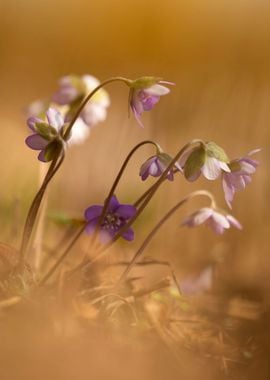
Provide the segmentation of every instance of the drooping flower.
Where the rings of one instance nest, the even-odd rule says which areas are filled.
[[[218,234],[223,234],[224,230],[229,229],[232,225],[238,229],[242,229],[242,227],[238,220],[231,215],[224,212],[219,211],[213,208],[205,207],[198,210],[186,218],[181,224],[190,227],[195,227],[204,224],[210,227],[214,232]]]
[[[96,77],[89,75],[80,76],[71,75],[60,78],[58,91],[52,96],[52,101],[60,105],[68,105],[69,109],[66,117],[66,121],[70,121],[84,98],[100,84],[100,83]],[[85,124],[89,127],[93,127],[106,119],[107,113],[107,109],[110,104],[109,94],[105,90],[101,88],[94,95],[85,106],[80,115]]]
[[[155,155],[151,157],[141,166],[139,176],[140,174],[142,181],[146,180],[149,176],[158,177],[162,175],[162,174],[166,169],[169,165],[172,159],[168,154],[161,152]],[[178,170],[181,171],[181,169],[180,165],[176,162],[173,168],[168,172],[167,176],[168,180],[172,181],[174,178],[174,170]]]
[[[31,103],[27,109],[27,114],[29,115],[39,117],[37,118],[42,119],[46,117],[46,112],[49,107],[53,108],[60,112],[63,115],[67,114],[69,107],[67,106],[61,106],[54,103],[49,103],[45,101],[38,100]],[[68,145],[69,146],[82,144],[89,137],[90,133],[90,129],[87,124],[83,121],[81,117],[78,117],[73,126],[69,137],[67,141]]]
[[[201,174],[209,180],[214,180],[220,175],[222,171],[226,172],[230,172],[230,169],[228,165],[229,161],[228,157],[223,149],[213,142],[207,142],[189,150],[183,154],[179,161],[179,163],[183,170],[186,179],[190,181],[194,181],[199,178]]]
[[[38,159],[43,162],[48,162],[52,160],[62,147],[64,142],[63,143],[62,135],[64,124],[63,117],[60,112],[52,108],[49,108],[46,113],[46,121],[40,118],[33,116],[27,119],[27,123],[33,134],[27,137],[25,141],[28,146],[29,147],[34,150],[39,150],[40,152],[38,156]]]
[[[99,228],[99,233],[101,242],[105,244],[111,240],[118,232],[136,213],[136,209],[133,205],[125,204],[120,204],[117,199],[116,196],[112,196],[109,202],[108,209],[102,222]],[[87,222],[86,227],[86,232],[91,235],[95,230],[99,222],[99,219],[102,213],[103,207],[102,205],[93,205],[85,210],[85,218]],[[121,236],[126,240],[131,241],[134,239],[134,231],[130,226]]]
[[[139,125],[143,128],[143,124],[140,118],[143,112],[152,110],[156,103],[160,100],[160,96],[168,94],[171,90],[166,87],[162,84],[169,85],[174,85],[174,83],[160,80],[160,78],[150,77],[143,77],[138,79],[131,82],[130,87],[129,101],[130,107]]]
[[[258,161],[250,158],[250,156],[260,151],[260,149],[252,151],[248,153],[246,157],[241,158],[233,160],[229,163],[230,172],[223,172],[222,177],[222,183],[226,202],[231,209],[232,207],[232,202],[236,191],[243,190],[251,181],[251,175],[254,174],[258,165]]]

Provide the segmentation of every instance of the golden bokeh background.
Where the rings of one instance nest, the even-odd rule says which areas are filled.
[[[172,155],[188,141],[194,138],[213,140],[224,148],[232,159],[241,156],[255,148],[263,148],[258,155],[260,166],[250,186],[243,192],[236,195],[232,212],[244,226],[243,232],[230,231],[218,238],[205,228],[191,231],[179,228],[180,220],[197,205],[205,204],[202,200],[187,206],[163,229],[159,238],[152,242],[147,254],[171,260],[179,273],[188,271],[194,267],[202,267],[215,260],[225,260],[225,277],[229,283],[260,287],[267,295],[269,272],[269,238],[270,216],[269,198],[270,90],[270,3],[266,0],[182,0],[135,0],[76,0],[0,0],[0,125],[1,177],[0,181],[1,239],[18,245],[23,220],[38,182],[38,164],[35,153],[23,144],[28,132],[25,122],[25,110],[28,104],[36,99],[49,98],[57,87],[57,79],[66,74],[92,74],[102,80],[118,75],[134,78],[144,75],[155,75],[176,83],[169,96],[164,97],[152,112],[143,115],[145,128],[140,130],[133,117],[127,118],[127,88],[116,83],[107,88],[112,102],[106,122],[94,129],[89,139],[84,145],[70,149],[66,160],[50,190],[49,210],[64,211],[78,217],[90,203],[102,203],[122,161],[132,146],[142,140],[150,138],[155,140]],[[189,184],[179,178],[172,184],[166,184],[138,227],[138,241],[164,211],[192,189],[207,188],[216,194],[221,207],[225,207],[220,181],[209,183],[202,179],[194,184]],[[143,160],[153,151],[145,148],[133,161],[119,189],[120,200],[131,203],[148,186],[140,182],[138,171]]]

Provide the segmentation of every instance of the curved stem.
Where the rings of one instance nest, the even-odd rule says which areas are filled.
[[[71,249],[77,241],[84,231],[85,227],[85,223],[73,239],[65,250],[53,266],[45,275],[41,281],[40,281],[39,285],[44,285],[47,281],[53,274],[59,266],[67,256]]]
[[[33,230],[34,225],[36,220],[39,208],[45,192],[48,185],[60,167],[65,157],[64,150],[62,150],[61,157],[57,156],[53,161],[50,166],[42,184],[42,185],[33,200],[31,205],[25,222],[22,240],[21,244],[19,266],[20,268],[23,264],[25,256],[28,246]]]
[[[131,261],[121,276],[118,282],[118,286],[123,281],[136,263],[150,242],[159,230],[168,219],[182,206],[187,202],[196,196],[200,196],[201,195],[206,196],[211,199],[211,203],[215,203],[213,196],[210,192],[204,190],[200,190],[198,191],[194,191],[184,198],[179,202],[165,214],[165,215],[156,225],[148,235],[141,246],[140,247],[133,257]]]
[[[130,219],[118,232],[114,237],[102,250],[107,250],[115,241],[119,239],[122,235],[133,223],[144,210],[151,199],[162,183],[166,178],[168,173],[173,167],[174,165],[186,150],[192,145],[196,143],[201,143],[201,140],[193,140],[192,142],[185,144],[183,148],[177,153],[168,166],[164,171],[160,177],[153,186],[152,191],[147,195],[139,208],[133,218]]]
[[[94,95],[96,92],[106,85],[112,82],[117,81],[122,81],[128,85],[132,82],[129,79],[121,77],[113,77],[101,83],[92,91],[86,97],[82,102],[72,119],[68,126],[68,127],[64,134],[63,138],[66,140],[69,138],[70,133],[73,126],[80,114],[83,109],[88,102]]]
[[[159,187],[166,178],[168,173],[173,167],[176,162],[189,147],[194,144],[198,144],[204,143],[200,140],[194,140],[184,145],[184,147],[180,150],[178,152],[174,157],[159,179],[155,183],[147,192],[147,195],[144,195],[144,200],[138,210],[134,217],[129,220],[118,232],[111,241],[97,252],[97,257],[92,260],[88,260],[84,261],[72,270],[71,274],[81,269],[85,266],[90,265],[95,262],[102,258],[106,252],[116,240],[118,240],[122,235],[133,223],[137,218],[143,211]]]
[[[158,150],[158,145],[154,142],[150,140],[146,140],[139,143],[131,150],[126,158],[123,163],[118,174],[115,179],[108,195],[105,201],[102,212],[100,216],[97,224],[95,228],[93,239],[93,243],[95,242],[98,232],[99,227],[102,223],[108,209],[110,201],[121,178],[125,169],[134,153],[141,147],[147,144],[151,144],[155,146]]]

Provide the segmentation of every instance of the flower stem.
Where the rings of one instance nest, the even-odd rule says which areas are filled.
[[[25,257],[29,243],[33,230],[34,225],[36,220],[40,205],[47,187],[51,180],[54,176],[60,167],[65,157],[64,150],[62,150],[61,157],[57,156],[52,162],[50,166],[42,184],[39,190],[33,200],[31,205],[25,222],[22,240],[20,249],[20,253],[19,268],[21,269],[23,265]]]
[[[71,130],[74,124],[85,106],[88,102],[94,95],[96,92],[106,85],[113,82],[117,81],[121,81],[127,84],[128,85],[130,85],[131,81],[129,79],[121,77],[114,77],[109,79],[108,79],[99,84],[93,91],[88,94],[82,102],[72,119],[67,128],[67,129],[64,134],[63,138],[67,141],[70,135]]]
[[[189,147],[195,144],[201,144],[203,141],[195,139],[184,145],[184,147],[180,150],[178,152],[172,160],[161,176],[149,190],[148,188],[147,195],[145,194],[141,205],[138,209],[134,217],[129,220],[118,232],[110,242],[104,246],[97,252],[97,256],[92,260],[85,260],[80,264],[72,270],[71,274],[81,269],[85,266],[88,266],[102,258],[107,250],[113,245],[115,241],[119,239],[122,235],[133,223],[137,218],[143,211],[159,187],[166,178],[168,173],[173,167],[176,162]],[[140,201],[141,203],[141,198]]]
[[[168,173],[186,150],[192,145],[197,143],[201,143],[201,140],[194,140],[184,145],[184,147],[177,153],[168,166],[164,171],[160,177],[153,186],[152,191],[147,195],[142,203],[138,209],[136,214],[122,227],[114,237],[103,249],[104,250],[108,249],[118,238],[122,236],[122,235],[133,223],[144,210],[151,199],[158,189],[159,187],[166,178]]]
[[[165,215],[156,225],[148,235],[141,246],[140,247],[133,257],[131,261],[121,276],[118,282],[118,285],[123,282],[123,281],[131,270],[134,265],[135,265],[147,246],[159,230],[168,219],[182,206],[187,202],[196,196],[201,196],[199,195],[207,196],[211,201],[213,204],[214,200],[212,194],[207,191],[203,190],[198,190],[200,191],[194,191],[184,198],[179,202],[165,214]]]
[[[131,150],[126,158],[123,163],[115,179],[108,195],[106,199],[100,216],[95,228],[93,238],[93,245],[95,242],[97,237],[98,231],[99,228],[103,221],[109,206],[110,201],[121,178],[131,158],[138,149],[143,146],[148,144],[152,144],[153,145],[158,149],[158,144],[150,140],[146,140],[139,143]]]

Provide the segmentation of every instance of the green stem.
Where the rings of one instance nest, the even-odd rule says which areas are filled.
[[[121,81],[127,84],[128,85],[130,85],[131,81],[129,79],[121,77],[114,77],[104,81],[97,86],[92,92],[88,94],[84,100],[82,102],[80,106],[76,112],[68,126],[68,127],[64,134],[63,138],[67,141],[70,135],[71,130],[74,124],[85,106],[88,102],[94,95],[96,92],[106,85],[113,82],[117,81]]]
[[[131,261],[121,276],[118,282],[118,285],[123,282],[123,281],[136,263],[150,242],[159,230],[168,219],[182,206],[187,202],[196,196],[200,196],[201,195],[206,196],[210,198],[212,205],[213,203],[215,204],[214,198],[213,198],[212,194],[207,191],[203,190],[199,190],[201,191],[195,191],[191,193],[179,202],[165,214],[165,215],[156,225],[148,235],[141,246],[140,247],[133,257]]]
[[[51,164],[40,188],[33,200],[31,205],[25,222],[22,241],[20,250],[20,254],[19,267],[22,267],[27,250],[37,216],[40,205],[47,187],[50,182],[60,167],[65,157],[64,150],[62,152],[60,159],[58,160],[59,156],[56,157]]]

